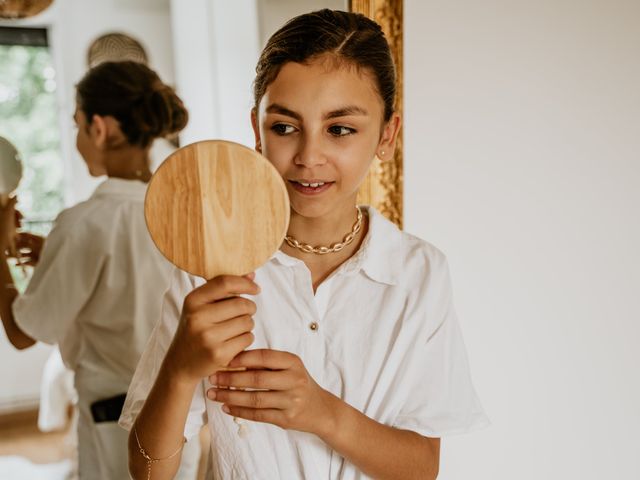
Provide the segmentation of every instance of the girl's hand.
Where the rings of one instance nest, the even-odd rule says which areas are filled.
[[[292,353],[265,349],[259,349],[240,353],[228,366],[233,367],[246,367],[247,371],[229,372],[218,372],[210,377],[211,384],[217,386],[208,390],[207,395],[209,399],[224,403],[223,410],[232,416],[260,422],[270,423],[285,429],[291,429],[308,432],[321,436],[332,426],[337,397],[320,387],[309,374],[300,358]],[[260,391],[229,390],[228,386],[238,389],[256,389]]]
[[[254,274],[243,277],[237,276],[220,276],[193,290],[185,299],[180,323],[166,357],[164,365],[180,379],[190,382],[195,382],[227,366],[232,359],[250,345],[255,340],[251,331],[255,325],[252,316],[256,311],[255,303],[237,295],[244,294],[255,295],[259,293],[259,286],[253,282]]]
[[[20,232],[16,238],[16,247],[18,258],[18,263],[22,265],[35,266],[39,261],[40,257],[45,241],[45,237],[25,232]]]
[[[0,252],[5,252],[13,243],[16,227],[19,226],[19,214],[15,209],[15,207],[17,200],[16,196],[8,199],[7,203],[4,205],[0,205]]]

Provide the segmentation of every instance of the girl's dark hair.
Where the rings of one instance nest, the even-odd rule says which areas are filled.
[[[89,70],[77,86],[78,107],[83,111],[89,123],[94,115],[111,116],[117,120],[123,133],[130,144],[145,148],[149,146],[155,138],[162,137],[182,130],[188,122],[188,113],[181,100],[172,88],[164,84],[153,70],[142,64],[130,61],[122,62],[104,62]]]
[[[257,63],[254,85],[254,100],[257,107],[269,84],[274,81],[283,65],[288,62],[304,63],[323,54],[335,55],[336,59],[348,61],[360,68],[368,69],[373,73],[378,91],[384,103],[384,120],[388,121],[393,113],[396,89],[395,69],[389,46],[381,28],[377,23],[361,14],[324,9],[314,12],[301,15],[290,20],[270,37]]]

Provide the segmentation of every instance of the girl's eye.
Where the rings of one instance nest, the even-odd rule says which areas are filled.
[[[279,123],[280,124],[274,124],[271,128],[272,132],[273,131],[277,134],[282,136],[290,134],[294,132],[296,128],[291,125]]]
[[[329,127],[328,132],[337,137],[340,137],[352,134],[356,132],[355,129],[343,126],[335,125],[337,126],[333,126]]]

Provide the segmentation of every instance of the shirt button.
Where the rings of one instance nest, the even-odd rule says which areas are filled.
[[[314,331],[318,330],[319,326],[318,326],[317,322],[313,322],[309,324],[309,328],[313,331]]]

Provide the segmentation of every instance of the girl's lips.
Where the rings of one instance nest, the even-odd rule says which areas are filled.
[[[322,185],[317,187],[305,186],[293,180],[289,180],[289,182],[293,187],[297,191],[303,194],[308,195],[316,195],[322,193],[331,187],[335,182],[326,182]]]

